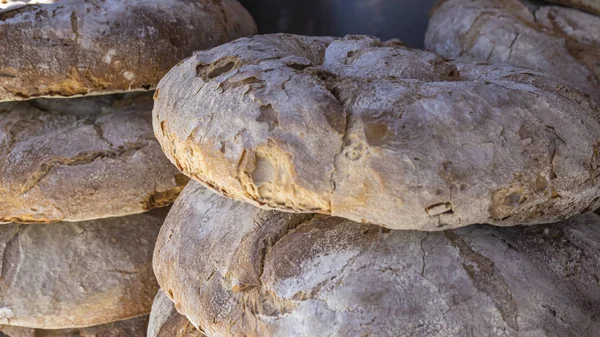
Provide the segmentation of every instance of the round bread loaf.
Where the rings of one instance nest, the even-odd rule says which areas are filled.
[[[172,301],[166,296],[162,290],[159,290],[153,302],[148,328],[147,337],[200,337],[205,336],[204,333],[195,328],[186,317],[178,313]]]
[[[152,89],[169,69],[182,59],[189,56],[195,51],[212,47],[239,37],[254,34],[256,29],[253,19],[236,0],[143,0],[63,0],[59,1],[31,1],[27,4],[10,1],[0,6],[0,67],[0,101],[19,100],[43,96],[69,96]]]
[[[220,194],[264,208],[295,212],[317,212],[397,229],[440,230],[478,223],[508,225],[552,222],[600,207],[600,191],[598,187],[600,134],[599,107],[589,98],[555,79],[520,70],[513,74],[514,68],[498,71],[462,60],[466,75],[462,76],[457,66],[431,53],[409,49],[394,41],[384,42],[369,37],[351,36],[338,40],[287,35],[265,35],[241,39],[197,54],[171,70],[161,81],[156,93],[153,114],[154,131],[166,154],[182,172]]]
[[[430,20],[425,42],[427,48],[449,59],[454,59],[460,56],[468,56],[493,63],[503,63],[528,68],[552,75],[576,87],[590,95],[600,103],[600,17],[570,8],[546,5],[539,1],[533,2],[526,0],[448,0],[439,3]]]
[[[0,259],[1,263],[0,286],[0,324],[21,326],[39,329],[60,329],[85,327],[118,321],[150,313],[152,302],[158,288],[152,270],[152,251],[161,225],[166,214],[166,210],[155,210],[148,213],[124,217],[73,223],[58,223],[45,225],[33,224],[9,224],[0,226]]]
[[[164,155],[152,132],[151,120],[152,100],[149,93],[121,98],[117,96],[104,96],[70,99],[41,99],[0,104],[0,222],[18,222],[25,223],[67,221],[78,221],[140,213],[153,208],[165,206],[173,201],[186,183],[188,179],[175,168]]]
[[[138,317],[122,321],[95,326],[82,328],[72,329],[46,330],[4,325],[6,326],[0,326],[0,336],[5,337],[146,337],[146,329],[148,321],[148,315]]]
[[[600,290],[598,283],[600,271],[600,216],[593,213],[555,224],[504,228],[488,226],[475,226],[444,232],[394,231],[380,227],[361,224],[335,217],[267,211],[213,194],[196,183],[189,183],[172,208],[159,235],[152,263],[160,286],[194,325],[201,328],[211,337],[244,336],[248,337],[367,336],[413,337],[482,336],[542,336],[546,337],[593,336],[600,328]]]

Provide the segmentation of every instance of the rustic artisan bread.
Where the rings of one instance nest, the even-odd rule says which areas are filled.
[[[172,301],[166,296],[162,290],[159,290],[155,298],[153,303],[148,326],[147,337],[200,337],[205,336],[204,333],[194,327],[185,316],[178,313]]]
[[[2,262],[0,280],[0,324],[14,325],[42,329],[59,329],[92,326],[149,314],[153,299],[158,288],[152,270],[151,259],[156,237],[166,214],[161,208],[144,214],[74,223],[58,223],[45,225],[33,224],[8,224],[0,226],[0,258]]]
[[[170,0],[66,0],[49,4],[35,2],[24,6],[12,6],[0,11],[0,46],[5,46],[0,52],[0,100],[17,100],[43,96],[67,96],[149,89],[155,87],[161,77],[175,64],[195,51],[212,47],[239,37],[255,33],[255,25],[249,13],[235,0]]]
[[[452,59],[465,55],[495,63],[506,63],[545,72],[572,84],[587,93],[600,102],[600,17],[570,8],[533,3],[525,0],[448,0],[442,2],[434,11],[430,20],[425,42],[427,48],[432,50],[446,58]]]
[[[135,318],[96,326],[72,329],[45,330],[13,326],[0,326],[0,336],[5,337],[146,337],[146,328],[148,321],[148,316],[141,316]]]
[[[473,71],[462,77],[457,66],[427,52],[411,50],[393,42],[382,42],[370,37],[350,36],[340,40],[283,35],[267,35],[241,39],[198,54],[173,69],[163,78],[156,93],[153,114],[154,131],[166,154],[182,172],[221,194],[265,208],[297,212],[317,212],[398,229],[440,230],[478,223],[505,225],[551,222],[600,207],[598,152],[600,141],[599,107],[586,96],[554,79],[520,71],[518,76],[509,76],[511,71]]]
[[[600,328],[600,290],[598,283],[600,268],[600,216],[593,213],[577,217],[558,224],[501,228],[489,226],[473,226],[453,231],[438,232],[394,231],[375,226],[359,224],[342,218],[267,211],[213,194],[194,182],[188,185],[169,213],[158,239],[153,262],[155,273],[161,287],[195,326],[201,327],[210,337],[239,336],[454,336],[593,336]]]
[[[122,98],[115,96],[104,96],[70,99],[41,99],[0,104],[0,222],[31,222],[76,221],[138,213],[157,207],[162,207],[172,202],[186,183],[188,179],[177,170],[164,155],[152,132],[151,120],[152,100],[149,93]]]

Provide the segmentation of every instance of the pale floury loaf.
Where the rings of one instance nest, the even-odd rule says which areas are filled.
[[[153,114],[154,131],[166,154],[182,172],[222,195],[266,208],[295,212],[317,212],[397,229],[439,230],[479,223],[506,225],[552,222],[597,208],[600,204],[598,157],[600,142],[599,108],[588,96],[554,78],[508,66],[500,69],[463,59],[449,63],[432,53],[409,49],[394,41],[384,42],[369,37],[351,36],[339,40],[288,35],[265,35],[241,39],[200,53],[176,66],[163,78],[156,93]]]
[[[333,217],[262,210],[251,205],[218,196],[194,182],[186,187],[169,214],[158,238],[153,261],[154,269],[160,286],[174,302],[179,311],[211,337],[243,336],[252,337],[366,336],[421,337],[476,336],[480,337],[517,336],[569,337],[592,336],[600,329],[600,290],[598,286],[600,259],[600,216],[593,213],[555,224],[503,228],[488,226],[476,226],[441,232],[396,231]]]
[[[151,119],[152,101],[151,94],[122,96],[117,95],[70,99],[40,99],[23,102],[0,103],[0,222],[37,222],[78,221],[140,213],[153,208],[165,206],[171,203],[189,180],[175,168],[164,155],[152,132]]]
[[[152,271],[152,252],[158,232],[166,214],[164,208],[143,214],[75,223],[33,224],[7,224],[0,226],[0,324],[20,326],[39,329],[60,329],[86,327],[113,322],[149,314],[158,287]]]
[[[539,1],[533,2],[526,0],[448,0],[440,2],[439,6],[433,10],[425,40],[425,47],[449,59],[453,59],[463,56],[470,56],[477,59],[494,63],[515,65],[547,73],[571,84],[590,95],[600,103],[600,16],[587,13],[576,9],[552,5]],[[600,9],[600,2],[594,1]]]
[[[252,16],[235,0],[169,0],[63,0],[59,1],[10,1],[0,6],[0,101],[19,100],[43,96],[69,96],[152,89],[163,75],[175,64],[195,51],[212,47],[239,37],[254,34],[256,29]]]

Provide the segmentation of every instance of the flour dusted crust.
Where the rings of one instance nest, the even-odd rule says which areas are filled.
[[[152,89],[169,69],[182,59],[189,56],[195,51],[212,47],[239,37],[254,34],[256,27],[249,13],[236,0],[143,0],[62,0],[51,3],[44,1],[9,1],[0,7],[0,101],[19,100],[43,96],[70,96]]]
[[[600,327],[600,322],[593,316],[599,312],[600,291],[597,285],[600,262],[600,216],[593,213],[555,224],[511,227],[474,226],[442,232],[396,231],[333,217],[262,210],[251,205],[219,196],[192,182],[186,187],[169,214],[158,238],[153,260],[154,270],[161,288],[174,302],[178,310],[209,336],[246,336],[250,337],[289,336],[375,336],[406,337],[445,336],[543,336],[547,337],[592,336]]]
[[[245,38],[202,52],[173,68],[162,80],[156,93],[153,114],[154,132],[166,154],[182,172],[220,194],[264,208],[295,212],[316,212],[380,225],[395,229],[440,230],[478,223],[509,225],[553,222],[600,207],[600,192],[598,188],[600,135],[599,108],[588,96],[554,78],[518,68],[483,65],[466,58],[449,63],[432,53],[409,49],[394,41],[384,42],[365,36],[349,36],[343,39],[317,38],[288,35],[265,35]]]
[[[600,17],[576,9],[550,5],[542,5],[540,1],[532,2],[525,0],[449,0],[441,2],[433,12],[426,35],[425,44],[427,48],[449,59],[454,59],[460,56],[468,56],[493,63],[501,63],[528,68],[552,75],[580,89],[600,103]]]
[[[173,201],[188,181],[169,161],[164,155],[152,132],[151,120],[152,100],[150,93],[125,97],[109,96],[69,99],[41,99],[22,102],[0,103],[0,222],[40,223],[62,221],[78,221],[140,213],[153,208],[166,206]]]
[[[1,263],[0,302],[0,324],[20,326],[39,329],[54,329],[77,328],[103,324],[149,314],[157,286],[152,270],[152,253],[158,232],[167,212],[163,210],[155,210],[148,213],[123,217],[73,223],[59,223],[43,225],[33,224],[7,224],[0,226],[0,259]]]

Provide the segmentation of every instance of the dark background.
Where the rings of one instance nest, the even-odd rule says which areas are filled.
[[[437,0],[239,0],[251,13],[255,18],[260,34],[280,32],[309,35],[318,35],[343,36],[347,34],[363,34],[375,36],[384,39],[397,38],[412,47],[422,48],[430,10]]]

